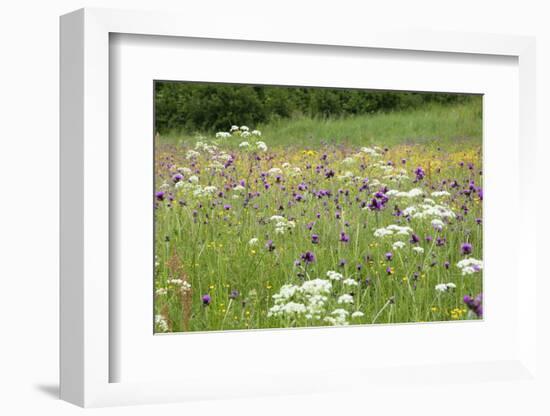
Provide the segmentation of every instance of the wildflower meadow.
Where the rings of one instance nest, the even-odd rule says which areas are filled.
[[[155,223],[154,311],[156,332],[208,331],[472,320],[483,318],[482,282],[483,256],[483,182],[481,137],[437,137],[438,123],[431,127],[434,137],[401,135],[400,139],[369,136],[365,131],[354,128],[355,134],[322,127],[326,121],[311,119],[315,127],[306,134],[294,134],[281,128],[281,122],[260,126],[228,125],[225,131],[202,132],[177,138],[157,134],[155,138],[155,187],[153,191]],[[336,121],[345,125],[347,117]]]

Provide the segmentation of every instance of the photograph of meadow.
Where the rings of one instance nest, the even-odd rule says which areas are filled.
[[[483,230],[482,95],[436,93],[155,81],[154,188],[154,325],[156,333],[479,320],[483,318]]]

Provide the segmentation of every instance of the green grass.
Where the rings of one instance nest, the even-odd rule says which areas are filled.
[[[473,100],[469,103],[458,105],[431,105],[418,109],[332,119],[316,119],[305,117],[285,119],[253,127],[262,131],[263,137],[269,140],[271,147],[280,146],[318,146],[319,141],[338,142],[356,146],[374,145],[389,146],[414,143],[434,143],[440,145],[459,145],[468,142],[481,143],[482,133],[481,100]],[[197,135],[211,136],[211,132],[203,132],[187,133],[170,132],[160,135],[165,142],[194,143]]]

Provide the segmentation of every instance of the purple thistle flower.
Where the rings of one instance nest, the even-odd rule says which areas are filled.
[[[418,166],[414,171],[417,180],[422,180],[425,176],[425,172],[422,167]]]
[[[339,267],[344,267],[347,263],[348,262],[344,259],[341,259],[339,262]]]
[[[239,291],[238,291],[234,289],[233,289],[230,294],[229,297],[230,299],[235,300],[239,295]]]
[[[393,271],[391,267],[387,267],[386,269],[386,273],[389,275],[393,274]]]
[[[307,251],[301,255],[301,259],[306,263],[313,263],[315,260],[315,256],[313,252]]]
[[[157,200],[162,201],[164,200],[165,196],[165,192],[163,191],[157,191],[155,195]]]
[[[265,243],[265,247],[269,250],[268,251],[272,252],[271,251],[275,250],[275,246],[272,240],[268,240],[266,244]]]
[[[336,211],[335,216],[336,219],[340,219],[341,217],[341,213],[338,211]]]
[[[318,244],[319,242],[319,236],[316,234],[312,234],[311,237],[311,242],[314,244]]]
[[[349,242],[349,237],[346,233],[342,231],[340,234],[340,238],[339,241],[345,243]]]
[[[385,255],[386,259],[389,261],[391,261],[393,257],[393,253],[391,252],[387,252]]]
[[[204,306],[206,306],[210,305],[211,301],[211,296],[208,294],[206,294],[202,296],[202,302]]]
[[[445,261],[444,264],[445,269],[449,269],[450,265],[450,262],[449,261]]]
[[[463,255],[466,255],[471,254],[472,250],[472,244],[468,243],[463,243],[461,246],[461,251]]]
[[[464,302],[470,310],[474,312],[477,316],[477,317],[481,317],[483,316],[482,295],[481,293],[474,298],[468,295],[465,295],[463,299]]]
[[[419,243],[420,241],[420,240],[419,236],[413,233],[411,236],[410,243],[415,244]]]
[[[172,176],[172,178],[173,182],[176,183],[182,180],[184,176],[179,173],[178,173]]]
[[[225,204],[224,207],[225,210],[230,210],[232,206],[229,204]]]

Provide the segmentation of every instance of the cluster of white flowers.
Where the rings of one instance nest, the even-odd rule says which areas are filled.
[[[182,279],[178,278],[168,279],[167,283],[174,286],[178,287],[182,292],[189,292],[191,289],[191,284],[188,282]],[[169,292],[167,288],[158,288],[155,293],[158,295],[165,295]]]
[[[224,164],[216,160],[214,161],[212,161],[208,166],[208,168],[218,171],[219,171],[225,168]]]
[[[392,195],[399,198],[407,198],[411,199],[422,195],[424,191],[422,189],[418,188],[414,188],[407,191],[403,191],[391,192],[394,190],[392,190],[385,194],[392,196]]]
[[[392,224],[384,228],[379,228],[374,231],[374,237],[383,237],[391,235],[402,235],[409,236],[413,231],[411,227],[405,226],[401,226],[394,224]]]
[[[457,268],[461,269],[462,275],[470,275],[480,271],[483,269],[483,262],[482,260],[478,260],[474,258],[467,258],[462,260],[460,260],[457,264]]]
[[[374,148],[366,147],[362,147],[360,150],[361,152],[366,154],[370,156],[377,157],[381,156]]]
[[[410,216],[415,219],[444,218],[450,218],[452,219],[456,217],[456,214],[448,207],[444,205],[434,205],[425,203],[414,206],[409,206],[403,210],[403,215]]]
[[[198,151],[202,151],[210,153],[213,153],[217,150],[217,146],[209,144],[203,141],[200,141],[200,140],[196,142],[195,146],[195,150]]]
[[[248,243],[250,246],[254,246],[258,244],[259,240],[258,238],[254,237],[250,239]]]
[[[335,271],[327,271],[327,273],[326,274],[329,279],[335,281],[340,281],[343,277],[343,275],[342,274]]]
[[[338,281],[342,280],[343,285],[357,285],[358,283],[352,279],[347,279],[343,280],[342,274],[334,271],[327,271],[328,280],[319,278],[305,281],[300,285],[287,284],[282,286],[277,293],[273,295],[274,305],[268,310],[268,317],[292,317],[303,314],[304,318],[311,320],[322,320],[333,325],[349,325],[347,319],[350,315],[349,311],[345,309],[339,308],[331,312],[327,315],[327,303],[331,292],[334,296],[332,281]],[[336,303],[344,307],[348,307],[354,304],[354,298],[352,294],[344,293],[336,297]],[[350,316],[353,318],[359,318],[365,315],[363,312],[357,311]]]
[[[275,232],[278,234],[284,234],[287,230],[295,228],[295,223],[296,222],[287,220],[285,217],[279,215],[275,215],[270,218],[271,222],[275,222]]]
[[[331,292],[332,286],[331,282],[327,280],[323,279],[315,279],[311,280],[305,281],[299,289],[300,292],[309,295],[313,295],[326,294]]]
[[[351,278],[348,278],[344,280],[343,279],[342,283],[347,286],[358,286],[358,285],[357,281]]]
[[[156,329],[160,332],[167,332],[169,328],[168,329],[168,324],[166,319],[161,315],[155,315],[155,323]]]
[[[303,314],[308,310],[304,304],[291,301],[285,304],[277,304],[270,308],[268,313],[268,317],[274,316],[291,315],[296,315]]]
[[[173,186],[177,189],[189,190],[195,188],[195,185],[191,183],[187,182],[179,181]]]
[[[261,141],[256,141],[258,142],[253,143],[257,149],[264,152],[268,150],[268,148],[265,142]],[[247,141],[244,141],[239,144],[240,149],[241,148],[249,148],[253,145],[251,143]]]
[[[357,160],[351,157],[345,157],[341,162],[342,164],[351,165],[355,163],[356,161]]]
[[[303,313],[307,319],[319,319],[324,310],[325,303],[328,298],[324,295],[330,293],[332,286],[330,281],[322,279],[313,279],[305,282],[300,286],[289,284],[282,286],[277,294],[272,296],[275,302],[274,306],[269,309],[268,316],[275,316],[294,315]]]
[[[223,139],[228,138],[232,136],[231,133],[227,132],[217,132],[215,136],[217,138]]]
[[[424,248],[417,246],[416,246],[412,248],[412,250],[420,254],[424,253]]]
[[[324,318],[324,321],[336,326],[344,325],[348,325],[348,323],[346,319],[349,314],[349,312],[343,309],[336,309],[330,314],[334,316],[328,316]]]
[[[194,159],[200,156],[200,153],[194,150],[188,150],[186,154],[186,159]]]
[[[281,169],[276,167],[274,167],[268,170],[268,172],[269,174],[274,176],[279,175],[281,175],[283,173]]]
[[[261,131],[257,130],[254,130],[250,133],[253,135],[259,137],[263,136],[262,135]]]
[[[450,282],[448,283],[444,283],[438,284],[435,286],[435,290],[442,293],[447,291],[452,290],[456,288],[456,286],[454,283]]]
[[[353,304],[354,300],[352,295],[348,294],[344,294],[340,296],[337,301],[338,304]]]
[[[207,186],[203,187],[200,185],[196,185],[193,191],[193,195],[196,197],[205,197],[210,196],[216,192],[217,188],[214,186]]]
[[[193,172],[192,171],[190,168],[186,167],[178,167],[177,170],[180,173],[184,175],[189,175]]]
[[[407,245],[402,241],[397,241],[392,244],[393,251],[394,250],[398,250],[403,248]]]

